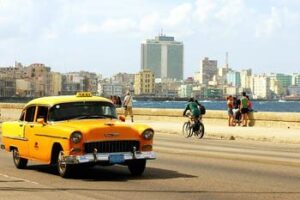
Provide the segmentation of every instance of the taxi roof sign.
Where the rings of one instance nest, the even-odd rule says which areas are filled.
[[[93,96],[91,92],[77,92],[76,95],[76,97],[92,97]]]

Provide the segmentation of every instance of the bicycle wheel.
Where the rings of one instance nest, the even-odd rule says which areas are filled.
[[[191,132],[190,123],[189,122],[185,122],[183,125],[182,130],[182,132],[185,138],[186,137],[187,138],[191,136]]]
[[[199,139],[203,138],[205,131],[204,124],[201,122],[199,122],[199,130],[197,132],[197,136]]]

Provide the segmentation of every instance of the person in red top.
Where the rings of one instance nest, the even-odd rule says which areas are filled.
[[[227,101],[228,117],[228,126],[234,126],[233,119],[233,99],[231,95],[227,97]]]
[[[250,99],[248,95],[246,95],[246,97],[248,100],[248,112],[253,112],[253,104],[251,100],[250,102]]]

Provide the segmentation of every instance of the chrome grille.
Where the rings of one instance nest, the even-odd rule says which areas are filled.
[[[98,153],[103,153],[122,152],[131,152],[133,149],[133,147],[136,147],[136,150],[139,150],[140,146],[139,141],[125,140],[121,140],[123,141],[109,141],[93,142],[85,143],[84,145],[85,151],[86,153],[90,153],[94,152],[95,147],[96,148]]]

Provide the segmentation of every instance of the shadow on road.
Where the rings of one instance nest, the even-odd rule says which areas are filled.
[[[186,174],[180,173],[176,171],[164,169],[157,168],[147,167],[143,175],[138,177],[132,176],[126,166],[111,166],[109,167],[96,166],[92,167],[81,167],[74,171],[74,175],[71,179],[80,179],[86,181],[125,181],[138,179],[141,180],[162,179],[185,178],[196,178],[197,176]],[[58,175],[55,167],[52,167],[48,165],[32,165],[27,167],[27,170],[33,170],[54,175]]]

